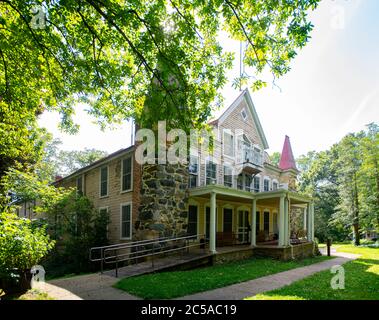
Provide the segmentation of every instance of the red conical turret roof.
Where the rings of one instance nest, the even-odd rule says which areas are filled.
[[[293,154],[289,138],[286,134],[279,164],[279,168],[283,170],[293,169],[297,170],[296,165],[296,163]]]

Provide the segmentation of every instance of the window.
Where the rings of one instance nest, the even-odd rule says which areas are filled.
[[[216,184],[217,181],[216,176],[217,167],[215,163],[211,161],[207,161],[206,168],[206,184]]]
[[[229,208],[224,208],[223,223],[223,232],[232,232],[232,222],[233,210]]]
[[[277,182],[273,182],[273,190],[277,190],[278,188],[278,183]]]
[[[245,190],[247,191],[251,191],[252,180],[252,176],[248,175],[245,175]]]
[[[232,168],[228,166],[224,166],[224,185],[228,187],[233,187],[233,181]]]
[[[260,177],[254,177],[253,182],[253,186],[254,192],[260,192]]]
[[[193,188],[197,186],[198,184],[198,157],[196,156],[190,156],[189,167],[189,188]]]
[[[122,160],[122,191],[130,191],[132,188],[132,158],[130,157],[127,158]]]
[[[275,211],[273,214],[273,232],[276,234],[278,234],[278,215]]]
[[[76,182],[77,194],[79,195],[83,195],[83,177],[81,176],[77,178]]]
[[[121,206],[121,238],[124,239],[130,239],[131,237],[132,225],[131,208],[131,204],[126,204]]]
[[[108,166],[107,166],[100,168],[100,197],[104,197],[108,195]]]
[[[188,223],[187,232],[188,236],[195,235],[197,235],[198,231],[197,232],[198,224],[198,207],[195,205],[189,205],[188,216]]]
[[[269,191],[269,180],[268,179],[264,179],[264,191]]]
[[[244,121],[248,120],[247,119],[247,114],[245,109],[243,109],[242,108],[241,115]]]
[[[237,177],[237,188],[241,190],[243,190],[243,185],[244,187],[243,182],[243,174],[239,174]]]
[[[224,155],[232,157],[234,157],[234,135],[227,131],[224,131],[224,137],[223,141],[224,151]]]

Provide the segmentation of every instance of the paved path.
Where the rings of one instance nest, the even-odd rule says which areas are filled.
[[[353,254],[331,251],[336,258],[307,266],[290,270],[283,272],[240,283],[217,289],[182,297],[178,299],[199,300],[213,300],[234,299],[238,300],[250,296],[282,287],[291,283],[309,276],[317,272],[329,269],[334,265],[340,265],[357,258],[358,256]],[[118,281],[118,279],[108,274],[97,274],[85,275],[62,279],[53,280],[41,285],[41,290],[45,291],[49,296],[55,299],[62,300],[138,300],[139,298],[121,290],[112,287],[112,285]]]
[[[283,287],[318,272],[329,269],[335,265],[341,265],[347,262],[358,258],[358,255],[347,253],[336,253],[332,254],[339,257],[318,263],[290,270],[236,284],[225,287],[181,297],[180,300],[224,300],[228,299],[233,300],[240,300],[261,293]]]

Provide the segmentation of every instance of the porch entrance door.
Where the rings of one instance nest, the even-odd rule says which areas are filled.
[[[249,221],[249,211],[245,210],[239,210],[238,213],[238,228],[237,232],[238,240],[241,243],[248,243],[249,241],[250,228]]]

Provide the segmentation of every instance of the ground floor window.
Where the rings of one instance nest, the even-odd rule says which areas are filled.
[[[268,235],[269,231],[269,220],[270,222],[269,218],[270,214],[269,212],[264,212],[264,230],[266,235]]]
[[[121,238],[124,239],[129,239],[131,238],[132,226],[132,217],[131,204],[129,203],[130,204],[125,204],[121,206]]]
[[[197,235],[198,223],[198,207],[195,205],[189,205],[188,216],[188,222],[187,233],[189,236],[196,235]]]
[[[260,212],[258,211],[256,211],[256,233],[257,235],[260,229]]]

